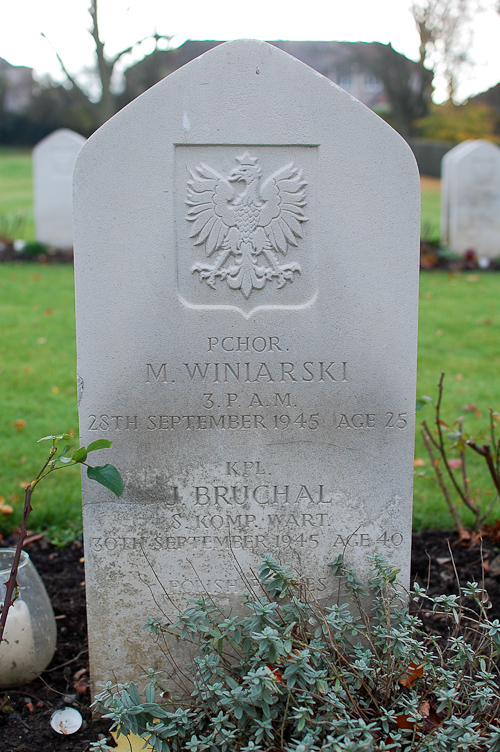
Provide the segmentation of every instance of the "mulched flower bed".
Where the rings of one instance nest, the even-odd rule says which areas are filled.
[[[56,549],[42,537],[36,536],[26,548],[45,584],[52,602],[58,625],[58,646],[54,659],[46,672],[38,680],[14,690],[0,691],[0,749],[4,752],[84,752],[102,735],[109,737],[109,724],[101,719],[92,720],[90,708],[83,552],[82,545],[77,542],[63,549]],[[483,582],[491,603],[489,619],[500,619],[500,555],[500,529],[492,529],[489,536],[465,546],[454,532],[432,531],[417,532],[413,536],[412,563],[412,582],[417,581],[433,595],[457,593],[457,576],[463,585],[468,581]],[[59,736],[50,727],[50,718],[54,710],[67,705],[77,707],[84,719],[81,730],[70,736]],[[442,624],[427,617],[426,625],[437,632],[441,632]],[[13,546],[14,540],[0,540],[0,546]]]

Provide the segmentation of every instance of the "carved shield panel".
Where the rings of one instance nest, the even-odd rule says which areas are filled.
[[[314,216],[317,148],[313,146],[176,146],[176,239],[178,294],[184,305],[195,308],[227,308],[239,310],[246,318],[255,310],[272,308],[299,309],[310,305],[316,297],[316,265],[314,241]]]

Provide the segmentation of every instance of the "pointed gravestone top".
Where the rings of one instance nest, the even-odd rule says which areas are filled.
[[[84,444],[103,436],[115,442],[106,460],[118,465],[127,483],[121,499],[83,479],[84,515],[92,680],[137,678],[144,666],[165,666],[165,658],[139,630],[146,618],[206,591],[224,608],[239,608],[247,591],[234,563],[236,558],[245,572],[269,551],[301,573],[318,599],[331,603],[338,589],[327,563],[343,552],[363,576],[367,571],[366,553],[379,552],[409,577],[416,358],[420,180],[410,148],[391,128],[351,96],[297,60],[265,42],[237,41],[219,46],[168,77],[125,108],[94,135],[82,150],[75,172],[75,243],[81,437]],[[178,645],[173,647],[179,664],[186,662]]]

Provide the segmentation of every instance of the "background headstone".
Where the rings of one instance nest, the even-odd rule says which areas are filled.
[[[474,250],[478,257],[494,259],[500,257],[500,148],[492,143],[480,140],[474,141],[470,140],[464,142],[448,152],[442,162],[442,242],[454,252],[462,254],[469,250]]]
[[[341,554],[366,577],[369,552],[384,555],[409,579],[416,363],[420,184],[414,156],[402,138],[354,98],[294,58],[263,42],[239,41],[222,45],[182,68],[138,98],[93,135],[82,150],[75,171],[75,241],[80,431],[83,444],[104,436],[115,442],[103,461],[113,462],[125,476],[126,488],[120,500],[83,478],[83,493],[90,650],[93,681],[137,679],[145,666],[168,668],[165,658],[140,629],[146,619],[207,591],[223,608],[239,608],[247,591],[237,566],[246,573],[269,551],[301,574],[319,601],[332,602],[339,586],[327,564]],[[171,646],[179,664],[183,666],[182,645]]]
[[[453,164],[462,152],[466,152],[470,146],[476,142],[472,140],[465,140],[448,151],[443,157],[441,161],[441,171],[440,175],[441,179],[441,242],[445,247],[449,247],[449,214],[450,188],[453,178],[454,180]]]
[[[59,249],[69,249],[73,247],[72,204],[72,187],[74,166],[78,155],[86,139],[79,134],[68,129],[59,129],[40,141],[33,149],[34,213],[36,240]]]

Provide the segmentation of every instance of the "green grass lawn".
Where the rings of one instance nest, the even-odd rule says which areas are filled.
[[[35,237],[33,211],[31,150],[0,146],[0,235],[32,242]]]
[[[500,382],[498,378],[500,371],[500,275],[495,273],[462,273],[453,275],[437,272],[423,272],[420,278],[420,300],[417,387],[417,394],[436,397],[440,372],[446,372],[442,417],[448,424],[463,415],[465,429],[474,436],[488,428],[490,407],[500,412]],[[450,519],[435,483],[428,458],[419,433],[417,431],[416,456],[427,462],[415,479],[414,527],[444,527],[450,523]],[[492,497],[483,491],[493,487],[481,460],[470,450],[469,475],[471,479],[471,487],[485,505]],[[417,422],[433,420],[433,408],[429,405],[417,414]],[[500,518],[500,502],[496,507],[496,517]],[[469,522],[471,518],[467,513],[463,518]]]
[[[424,240],[439,241],[441,232],[440,227],[441,220],[440,216],[441,206],[441,181],[436,178],[423,177],[421,180],[421,235]]]
[[[6,504],[14,505],[15,513],[0,518],[0,527],[6,532],[19,522],[23,497],[22,485],[33,478],[43,462],[48,443],[36,444],[37,438],[59,431],[77,430],[77,410],[75,380],[75,342],[72,268],[68,266],[51,266],[0,264],[0,312],[3,333],[0,339],[0,450],[1,454],[0,493]],[[466,416],[466,423],[472,433],[487,425],[489,406],[500,409],[500,382],[496,376],[500,371],[500,275],[494,273],[454,274],[432,272],[421,274],[418,380],[418,393],[435,397],[441,370],[447,372],[443,418],[450,421],[461,415]],[[81,526],[79,470],[75,468],[62,471],[39,486],[34,497],[34,511],[29,524],[32,530],[48,530],[51,537],[62,540],[78,532]],[[450,528],[451,521],[432,476],[422,443],[417,436],[416,456],[427,461],[418,471],[415,484],[414,527]],[[473,488],[489,488],[486,474],[471,470]],[[432,406],[427,406],[416,418],[432,420]],[[477,406],[472,411],[463,409],[473,403]]]
[[[36,443],[39,438],[55,432],[78,429],[75,377],[76,368],[73,269],[70,265],[52,266],[0,264],[0,317],[2,333],[0,339],[0,450],[2,459],[0,475],[0,496],[15,509],[15,513],[0,520],[0,525],[6,530],[19,521],[24,494],[22,484],[33,479],[42,465],[48,446],[47,442]],[[60,537],[77,532],[81,526],[79,470],[71,469],[55,474],[37,489],[34,499],[34,511],[29,527],[38,530],[47,529]]]

